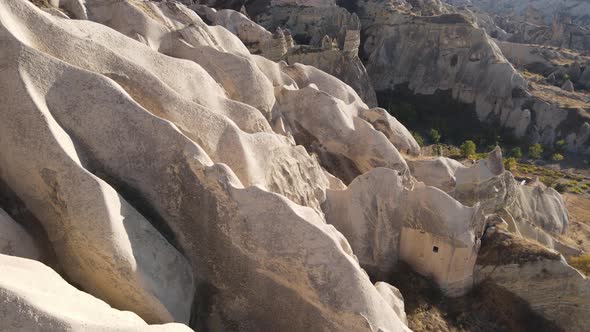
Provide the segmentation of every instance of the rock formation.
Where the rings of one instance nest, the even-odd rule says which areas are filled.
[[[513,42],[557,46],[572,49],[586,51],[590,49],[590,30],[588,29],[590,8],[586,2],[581,0],[559,0],[555,1],[541,0],[526,1],[522,0],[513,1],[467,0],[446,0],[446,2],[478,12],[485,12],[492,16],[497,25],[508,34],[493,36]]]
[[[237,36],[249,50],[253,54],[261,54],[268,57],[274,57],[270,54],[279,53],[278,58],[280,59],[288,49],[286,43],[283,50],[278,51],[272,49],[273,39],[273,34],[257,24],[253,22],[243,14],[239,12],[227,9],[218,11],[208,6],[195,4],[189,7],[198,13],[202,19],[212,25],[218,25],[223,27]]]
[[[588,15],[590,15],[590,7],[587,2],[580,0],[572,0],[568,1],[564,0],[517,0],[513,1],[502,0],[498,1],[488,0],[469,0],[470,4],[478,7],[484,10],[495,13],[511,14],[525,18],[532,23],[540,23],[551,24],[556,13],[568,14],[573,18],[575,23],[583,24],[588,23]]]
[[[440,157],[430,160],[417,160],[408,162],[412,175],[427,184],[442,189],[460,202],[469,206],[479,203],[486,214],[498,214],[507,225],[509,230],[524,237],[537,241],[550,248],[554,248],[565,253],[569,253],[573,250],[558,239],[560,235],[565,233],[569,222],[567,212],[561,195],[552,188],[548,188],[538,181],[522,185],[515,180],[511,173],[504,169],[500,149],[496,148],[486,158],[469,167],[451,159]]]
[[[404,325],[354,260],[348,242],[317,213],[328,182],[321,167],[303,148],[294,146],[288,137],[273,133],[268,121],[278,124],[308,110],[300,103],[285,104],[283,94],[300,93],[314,105],[325,105],[314,123],[304,128],[346,126],[347,133],[380,149],[355,151],[324,139],[327,153],[346,156],[365,169],[374,163],[405,168],[404,160],[387,138],[353,112],[362,101],[336,99],[353,90],[335,80],[312,74],[305,77],[320,77],[302,90],[277,64],[250,54],[240,41],[226,29],[208,26],[192,11],[171,1],[149,3],[86,1],[88,18],[111,26],[51,16],[24,0],[11,0],[0,4],[3,42],[2,65],[2,118],[0,167],[2,178],[42,223],[69,279],[117,308],[134,311],[150,323],[177,321],[187,323],[192,304],[193,326],[199,329],[277,330],[317,328],[335,330],[405,330]],[[333,112],[349,112],[341,123],[330,123]],[[289,197],[309,208],[290,202]],[[281,100],[275,103],[275,89]]]
[[[266,3],[252,0],[247,6],[255,21],[271,31],[281,26],[291,30],[296,41],[313,46],[320,46],[322,38],[327,35],[334,39],[342,50],[347,31],[358,31],[359,21],[363,42],[360,46],[360,55],[364,60],[372,85],[381,97],[383,106],[390,100],[411,99],[423,113],[432,104],[440,108],[443,114],[446,108],[463,108],[467,119],[473,117],[485,126],[501,126],[518,139],[550,145],[560,139],[566,139],[568,150],[583,153],[590,153],[586,111],[580,112],[559,102],[559,97],[547,98],[547,92],[537,93],[529,90],[528,83],[505,58],[488,34],[503,39],[510,39],[509,33],[498,27],[492,18],[484,12],[472,7],[455,8],[438,1],[369,1],[357,0],[338,3],[355,13],[350,14],[331,2],[289,2]],[[351,85],[371,106],[375,106],[364,90],[356,84],[363,71],[358,61],[351,63],[339,59],[325,50],[319,55],[301,48],[286,58],[289,62],[298,61],[320,67]],[[342,22],[339,30],[333,22]]]
[[[509,129],[516,137],[546,144],[550,144],[559,138],[567,139],[570,150],[585,153],[590,152],[585,124],[587,120],[553,102],[531,95],[526,81],[505,58],[502,53],[485,32],[463,16],[455,13],[436,16],[417,16],[380,3],[358,1],[359,7],[358,11],[366,41],[362,48],[367,57],[367,70],[377,92],[383,95],[403,96],[406,90],[417,97],[413,101],[427,100],[428,96],[444,95],[446,100],[455,100],[471,106],[480,121],[503,126]],[[375,11],[386,13],[376,16]],[[570,123],[575,117],[577,124]]]
[[[41,256],[34,240],[24,227],[11,218],[4,210],[0,209],[0,254],[22,257],[40,261]]]
[[[148,325],[137,315],[131,312],[113,309],[106,303],[78,290],[70,285],[51,269],[37,261],[0,254],[0,265],[2,269],[0,276],[0,330],[5,331],[146,331],[187,332],[192,330],[185,325],[176,323],[171,323],[163,325]]]
[[[260,54],[275,61],[284,60],[290,64],[300,63],[313,66],[338,78],[353,88],[368,105],[373,107],[377,106],[377,99],[365,68],[358,55],[360,43],[360,29],[353,17],[348,24],[348,28],[341,31],[332,26],[328,28],[320,23],[317,31],[312,29],[308,30],[292,24],[290,20],[284,23],[299,34],[329,33],[323,37],[329,36],[336,37],[336,47],[330,39],[326,47],[314,40],[312,45],[295,45],[291,31],[281,29],[281,23],[262,21],[273,33],[248,19],[242,14],[228,9],[217,11],[207,6],[201,5],[193,5],[189,7],[195,10],[199,15],[213,24],[223,26],[240,38],[253,54]],[[304,18],[307,14],[298,12],[302,7],[293,7],[294,12],[289,15]],[[322,14],[326,14],[325,10]]]
[[[431,277],[446,294],[453,296],[461,295],[470,290],[472,283],[471,275],[479,247],[479,239],[483,233],[484,217],[478,204],[472,208],[461,204],[440,190],[420,183],[410,187],[405,187],[402,178],[391,169],[378,168],[356,178],[346,190],[333,191],[329,190],[325,208],[327,221],[337,227],[350,242],[352,248],[364,269],[377,280],[382,280],[393,272],[398,260],[403,260],[419,273]]]
[[[537,244],[523,240],[501,229],[491,228],[486,233],[481,250],[476,264],[475,277],[478,281],[486,281],[491,282],[515,294],[529,303],[532,309],[555,323],[565,331],[587,331],[587,316],[590,309],[588,299],[590,295],[590,280],[578,271],[567,264],[562,256]]]

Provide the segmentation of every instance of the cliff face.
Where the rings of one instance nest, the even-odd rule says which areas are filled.
[[[582,25],[589,23],[588,16],[590,13],[590,6],[587,1],[579,0],[559,0],[555,1],[545,0],[540,0],[526,1],[522,0],[510,1],[502,0],[498,1],[484,0],[469,0],[470,4],[474,5],[484,10],[498,14],[510,14],[524,18],[532,23],[542,24],[543,23],[550,25],[553,21],[555,13],[559,13],[568,15],[572,17],[574,23]]]
[[[456,6],[462,6],[489,13],[508,35],[498,36],[512,42],[549,45],[585,51],[590,50],[590,30],[588,30],[590,7],[586,1],[566,1],[562,0],[554,1],[541,0],[525,1],[452,0],[445,1]]]
[[[369,75],[377,92],[387,97],[391,92],[396,99],[402,89],[417,97],[411,101],[418,103],[432,96],[443,94],[448,95],[447,100],[453,100],[472,108],[480,122],[505,128],[518,138],[550,145],[558,139],[566,139],[570,150],[585,153],[590,152],[586,117],[553,102],[530,94],[527,82],[506,59],[495,43],[485,32],[464,16],[455,13],[429,17],[417,16],[401,7],[396,7],[386,3],[357,1],[357,11],[361,20],[364,43],[362,47]]]
[[[448,117],[459,108],[465,109],[463,119],[474,119],[483,128],[501,128],[506,134],[523,141],[551,146],[557,141],[564,139],[570,152],[590,153],[588,113],[585,109],[578,110],[576,104],[564,104],[559,94],[545,89],[539,94],[504,56],[491,37],[516,42],[531,42],[555,44],[550,41],[568,41],[568,45],[557,45],[585,49],[584,33],[576,30],[562,14],[560,20],[547,27],[528,28],[528,21],[523,21],[525,25],[503,22],[503,18],[516,22],[510,16],[492,17],[482,9],[470,6],[453,7],[441,1],[367,1],[355,0],[337,2],[276,2],[253,1],[245,5],[256,22],[271,31],[277,28],[288,28],[296,42],[311,46],[283,52],[290,55],[284,58],[291,63],[297,61],[316,66],[338,77],[354,88],[371,107],[376,105],[372,92],[373,88],[380,97],[381,106],[386,107],[392,100],[413,103],[422,112],[429,112],[428,108],[437,107],[436,112]],[[326,46],[321,42],[328,35],[337,49],[344,50],[347,32],[360,30],[360,58],[364,63],[367,73],[352,52],[318,52]],[[529,21],[533,20],[530,9],[527,15]],[[473,126],[473,123],[465,122],[463,126]],[[372,84],[365,84],[367,75]]]

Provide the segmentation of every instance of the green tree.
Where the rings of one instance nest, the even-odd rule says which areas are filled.
[[[517,163],[515,158],[513,157],[511,157],[504,160],[504,166],[506,170],[511,171],[516,170],[516,167]]]
[[[530,146],[528,150],[528,157],[532,159],[540,159],[543,152],[543,149],[541,145],[539,144],[534,144]]]
[[[422,136],[419,133],[415,132],[414,131],[413,136],[414,138],[420,147],[421,147],[425,144],[424,143]]]
[[[418,114],[413,104],[407,103],[408,102],[403,102],[398,104],[396,103],[391,103],[387,109],[390,114],[397,118],[397,120],[404,124],[405,126],[410,127],[414,127],[418,122]]]
[[[470,140],[468,140],[464,142],[460,147],[462,154],[464,157],[469,158],[474,155],[475,155],[476,150],[476,146],[474,142]]]
[[[555,147],[557,151],[561,152],[563,151],[566,144],[565,140],[562,139],[555,142]]]
[[[509,152],[509,156],[518,159],[522,157],[522,152],[520,148],[521,147],[513,147]]]
[[[541,176],[539,179],[540,181],[548,187],[553,187],[557,190],[560,191],[556,188],[560,186],[559,185],[557,182],[556,178],[555,178],[548,176]]]
[[[438,156],[443,156],[443,146],[441,144],[437,144],[436,149],[436,150]]]
[[[554,161],[561,161],[565,158],[564,157],[562,154],[558,153],[553,153],[555,154],[551,155],[551,160]]]
[[[440,141],[441,136],[437,130],[435,129],[430,129],[429,133],[429,137],[431,141],[435,144],[438,144]]]

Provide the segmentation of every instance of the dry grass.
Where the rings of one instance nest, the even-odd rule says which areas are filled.
[[[488,230],[482,239],[482,245],[477,258],[477,265],[492,266],[514,264],[523,264],[536,261],[543,259],[550,260],[560,260],[560,255],[556,252],[552,251],[537,243],[521,237],[500,228],[494,230]]]
[[[534,313],[526,302],[503,289],[489,282],[485,282],[479,285],[468,294],[458,298],[448,298],[442,295],[435,285],[423,277],[419,276],[406,265],[402,263],[399,269],[392,277],[391,283],[400,289],[404,297],[409,328],[416,332],[426,332],[435,331],[439,332],[496,331],[549,331],[554,332],[561,331],[555,325]]]
[[[590,108],[590,103],[588,95],[580,92],[571,92],[565,91],[558,87],[530,80],[531,89],[530,91],[533,95],[549,103],[555,104],[564,108]]]
[[[53,7],[49,4],[48,0],[28,0],[37,6],[43,8],[51,8]]]
[[[527,80],[537,82],[542,80],[545,78],[541,75],[536,73],[529,72],[528,70],[523,70],[519,72],[523,75],[521,76],[525,77]]]
[[[567,233],[565,236],[570,239],[581,249],[586,252],[590,252],[590,199],[587,195],[563,194],[565,205],[568,211],[570,224],[569,224]]]
[[[587,254],[579,256],[568,258],[568,263],[583,273],[587,276],[590,276],[590,254]]]
[[[147,2],[140,0],[131,0],[133,1],[129,1],[129,3],[138,8],[148,15],[151,18],[167,27],[171,28],[167,22],[157,13],[153,10]]]

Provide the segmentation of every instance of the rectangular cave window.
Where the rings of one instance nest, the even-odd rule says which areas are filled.
[[[434,253],[438,253],[439,249],[437,246],[433,246],[433,249],[432,249]]]

